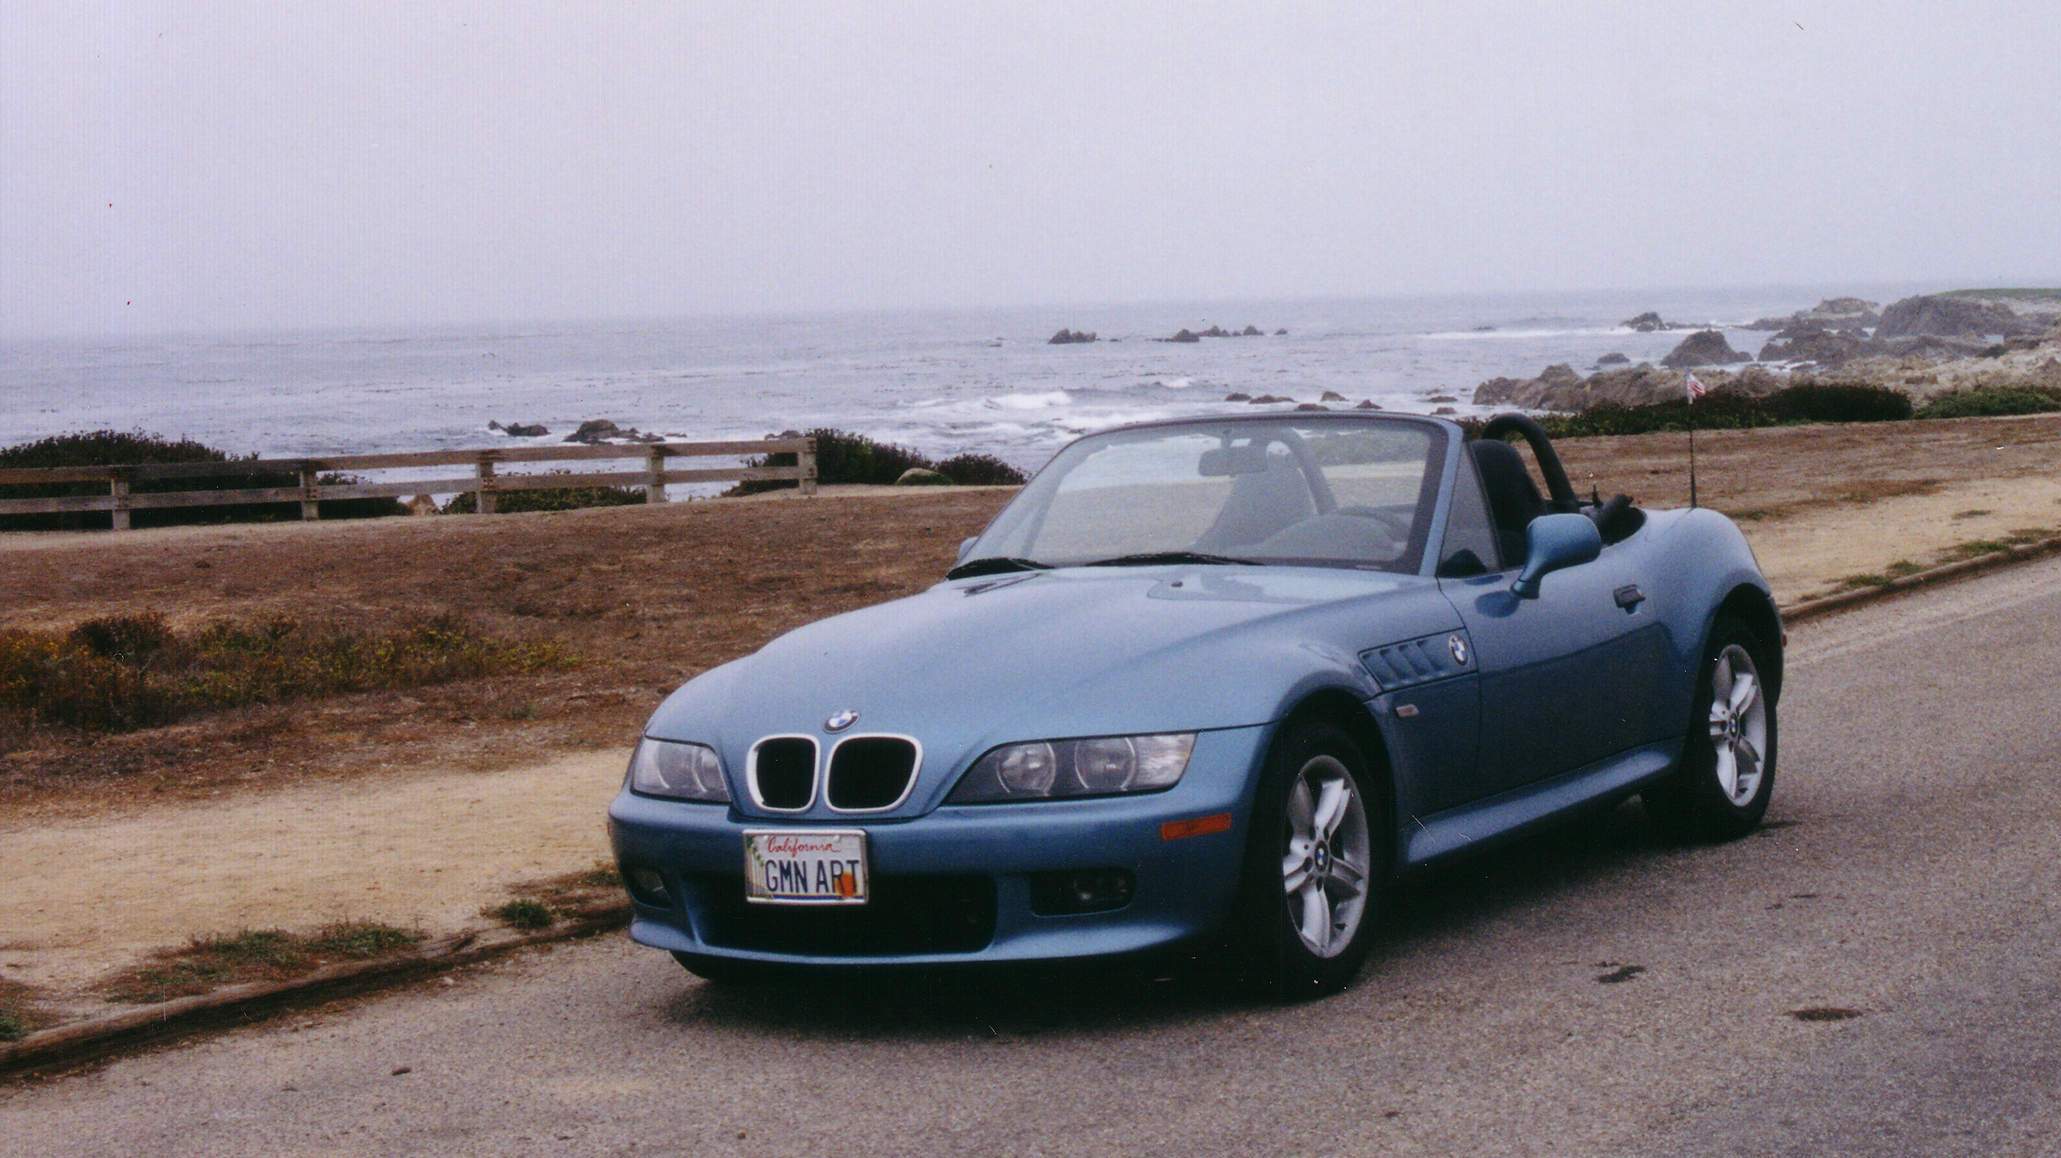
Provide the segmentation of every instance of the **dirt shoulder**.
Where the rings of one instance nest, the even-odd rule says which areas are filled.
[[[254,613],[462,611],[509,635],[558,639],[582,656],[575,670],[243,709],[170,727],[98,739],[48,730],[0,760],[0,980],[31,982],[72,1009],[90,1001],[94,978],[154,948],[235,929],[372,919],[434,933],[462,926],[521,881],[590,867],[605,851],[602,817],[630,740],[657,701],[682,680],[815,618],[922,589],[947,567],[959,538],[979,530],[1008,492],[933,491],[812,501],[705,502],[534,515],[138,532],[123,536],[0,538],[0,625],[62,626],[108,612],[160,610],[181,623]],[[1960,544],[2061,525],[2061,415],[2036,418],[1719,432],[1698,436],[1704,502],[1739,515],[1784,603],[1834,589],[1849,577],[1950,556]],[[1662,506],[1686,497],[1679,434],[1563,443],[1572,476]]]

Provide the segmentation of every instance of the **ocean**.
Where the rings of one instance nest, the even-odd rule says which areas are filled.
[[[1032,470],[1075,435],[1123,423],[1246,407],[1224,401],[1231,392],[1315,401],[1326,391],[1393,410],[1470,412],[1473,387],[1490,376],[1529,376],[1560,361],[1586,373],[1606,351],[1656,361],[1681,339],[1681,333],[1630,333],[1617,323],[1642,311],[1725,329],[1733,347],[1755,352],[1768,335],[1737,330],[1739,323],[1809,307],[1822,297],[1853,293],[1883,302],[1936,287],[1831,285],[1814,287],[1178,303],[688,318],[669,320],[189,335],[109,341],[38,339],[0,344],[0,447],[56,433],[107,428],[189,437],[232,452],[292,456],[557,442],[584,419],[602,418],[682,440],[752,438],[783,430],[835,426],[941,455],[982,451]],[[1211,326],[1260,328],[1266,335],[1178,344],[1154,340]],[[513,440],[488,428],[492,421],[545,424],[551,436]],[[1048,345],[1060,327],[1099,333],[1094,344]]]

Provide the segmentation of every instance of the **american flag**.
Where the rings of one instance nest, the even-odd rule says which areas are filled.
[[[1707,389],[1691,371],[1686,375],[1685,386],[1687,400],[1691,404],[1706,395]]]

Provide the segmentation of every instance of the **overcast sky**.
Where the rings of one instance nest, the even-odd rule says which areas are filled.
[[[15,335],[935,305],[1823,282],[2061,280],[2061,3],[1355,4],[1296,6],[937,4],[88,3],[5,0],[0,18],[0,330]]]

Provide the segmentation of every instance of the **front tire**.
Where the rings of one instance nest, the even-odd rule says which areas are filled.
[[[1275,744],[1257,789],[1235,932],[1244,943],[1247,980],[1261,993],[1278,999],[1299,1000],[1328,995],[1344,988],[1358,972],[1372,946],[1376,926],[1386,913],[1392,836],[1387,803],[1365,755],[1347,731],[1324,723],[1289,724]]]
[[[1760,672],[1772,669],[1766,643],[1741,621],[1721,617],[1714,626],[1697,674],[1690,724],[1681,761],[1670,779],[1643,793],[1644,807],[1659,828],[1677,841],[1726,841],[1744,836],[1760,824],[1769,805],[1775,781],[1779,734],[1776,707]]]

